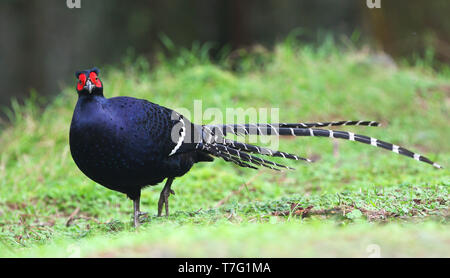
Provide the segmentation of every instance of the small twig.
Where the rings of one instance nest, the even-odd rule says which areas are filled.
[[[249,181],[241,185],[238,189],[233,191],[227,196],[223,199],[218,202],[215,207],[217,208],[223,205],[224,204],[233,196],[240,193],[240,192],[254,181],[262,172],[260,170],[260,172],[252,177]]]
[[[202,208],[198,209],[197,211],[189,213],[191,217],[192,216],[193,216],[197,214],[201,211],[202,211]]]
[[[75,216],[79,213],[80,209],[78,206],[72,213],[69,217],[66,223],[66,227],[69,227],[73,221]]]
[[[198,209],[198,210],[193,213],[196,214],[200,213],[203,209],[204,208],[202,208]]]

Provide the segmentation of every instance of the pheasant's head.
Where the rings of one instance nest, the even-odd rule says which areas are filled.
[[[99,74],[99,70],[95,67],[89,70],[79,71],[78,70],[75,74],[78,80],[76,88],[78,93],[81,95],[103,95],[103,88],[102,83],[98,76]]]

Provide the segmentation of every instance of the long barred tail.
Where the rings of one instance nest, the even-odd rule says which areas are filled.
[[[303,160],[311,163],[311,160],[288,153],[276,151],[266,148],[252,145],[223,138],[225,139],[220,143],[201,144],[197,144],[197,149],[204,151],[214,156],[224,159],[225,161],[232,162],[242,167],[257,169],[254,165],[268,168],[279,171],[282,168],[294,170],[293,168],[257,157],[247,154],[249,153],[253,153],[275,157],[281,157],[296,160]]]
[[[341,131],[318,129],[310,128],[309,126],[357,125],[378,126],[378,123],[366,121],[342,121],[340,122],[316,123],[284,124],[258,124],[210,126],[204,126],[204,130],[210,137],[215,139],[222,138],[221,142],[217,144],[224,152],[224,147],[232,150],[231,154],[238,156],[236,152],[243,153],[247,152],[265,155],[281,157],[298,160],[308,160],[291,154],[273,151],[268,149],[247,144],[226,139],[222,139],[229,133],[239,135],[266,135],[289,136],[312,136],[336,138],[359,142],[386,149],[399,154],[430,164],[437,168],[442,168],[440,165],[421,155],[399,146],[370,137],[349,132]],[[306,126],[309,128],[298,127],[299,126]],[[246,162],[252,162],[252,160]]]
[[[319,127],[340,126],[369,126],[376,127],[381,126],[381,124],[377,122],[373,121],[335,121],[333,122],[328,122],[300,123],[289,123],[291,124],[286,123],[282,123],[278,124],[279,127],[298,128],[304,128]]]
[[[215,125],[207,125],[203,127],[210,130],[215,129],[220,129],[225,136],[230,130],[233,134],[240,135],[248,135],[248,129],[255,128],[255,129],[260,128],[305,128],[320,127],[343,126],[366,126],[377,127],[382,125],[375,121],[335,121],[331,122],[324,122],[302,123],[288,123],[266,124],[237,124]]]
[[[225,145],[213,143],[214,144],[208,144],[198,143],[196,149],[204,151],[214,156],[219,157],[227,161],[232,162],[242,167],[246,167],[254,169],[259,169],[251,164],[252,164],[269,168],[278,171],[282,168],[293,170],[295,169],[281,164],[280,164],[257,157],[249,154],[243,151]]]
[[[255,169],[259,169],[258,168],[238,158],[233,156],[228,153],[222,152],[215,146],[210,145],[198,144],[197,149],[204,151],[212,155],[223,159],[228,162],[232,162],[238,165],[238,166]]]
[[[280,157],[295,160],[301,160],[309,162],[311,162],[311,160],[307,158],[300,157],[296,155],[284,152],[276,151],[269,149],[270,148],[261,147],[240,142],[227,139],[224,140],[224,145],[227,145],[232,147],[238,150],[250,153],[254,153],[275,157]]]

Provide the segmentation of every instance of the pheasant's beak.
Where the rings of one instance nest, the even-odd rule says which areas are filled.
[[[95,86],[96,85],[92,84],[90,80],[87,80],[86,84],[84,88],[88,90],[89,94],[91,94],[93,89]]]

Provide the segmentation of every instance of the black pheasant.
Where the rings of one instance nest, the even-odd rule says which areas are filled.
[[[389,150],[432,165],[437,168],[442,167],[427,158],[396,145],[373,138],[349,132],[321,129],[326,127],[351,125],[378,126],[376,121],[349,121],[287,124],[289,123],[269,124],[222,125],[197,125],[192,123],[182,115],[172,110],[144,100],[128,97],[105,98],[103,94],[103,84],[98,77],[99,69],[94,69],[76,72],[78,99],[74,112],[70,130],[70,148],[73,159],[82,172],[96,182],[110,189],[125,193],[134,203],[134,226],[139,225],[141,188],[156,185],[166,179],[166,183],[160,195],[158,206],[158,216],[161,216],[163,205],[167,216],[169,212],[169,196],[174,193],[171,188],[173,180],[186,174],[196,162],[213,161],[214,156],[244,167],[256,169],[261,166],[277,170],[288,167],[259,157],[254,154],[308,161],[311,160],[291,154],[227,139],[226,134],[248,135],[252,134],[281,136],[315,136],[337,138],[360,142]]]

